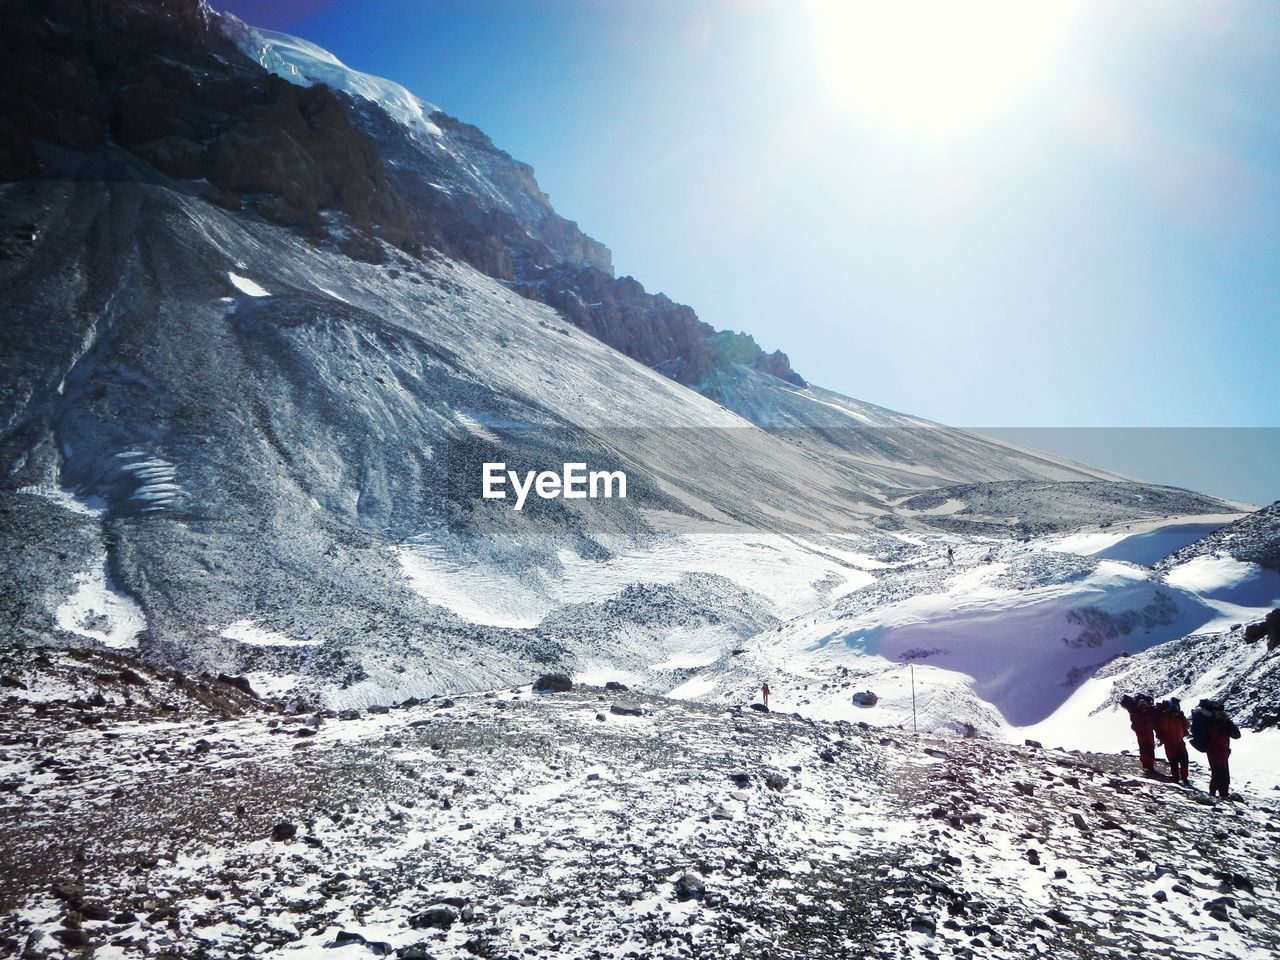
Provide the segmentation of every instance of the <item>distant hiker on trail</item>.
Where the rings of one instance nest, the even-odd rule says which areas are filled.
[[[946,554],[948,563],[950,565],[954,565],[954,553],[952,547],[948,546]]]
[[[768,683],[764,682],[761,688],[761,692],[764,705],[767,707],[768,705],[770,690]]]
[[[1121,704],[1127,711],[1131,720],[1131,728],[1137,736],[1141,764],[1146,774],[1154,774],[1155,756],[1154,699],[1148,694],[1141,694],[1125,695],[1121,700]]]
[[[1241,737],[1240,729],[1230,718],[1222,703],[1204,698],[1191,714],[1191,742],[1193,747],[1206,753],[1211,772],[1209,794],[1229,798],[1229,769],[1230,741]]]
[[[1157,736],[1163,746],[1169,766],[1169,774],[1171,778],[1185,784],[1189,782],[1189,757],[1185,740],[1190,728],[1190,722],[1183,712],[1178,698],[1172,697],[1156,705],[1154,717],[1154,728]]]

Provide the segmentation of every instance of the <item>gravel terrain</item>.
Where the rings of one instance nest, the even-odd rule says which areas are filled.
[[[3,765],[3,952],[16,957],[240,956],[571,957],[1060,956],[1264,957],[1280,948],[1280,798],[1273,793],[1215,805],[1203,793],[1136,777],[1134,760],[961,739],[912,738],[909,732],[653,698],[599,686],[536,694],[528,686],[335,714],[259,700],[223,679],[180,678],[109,655],[22,651],[11,654],[0,736]]]

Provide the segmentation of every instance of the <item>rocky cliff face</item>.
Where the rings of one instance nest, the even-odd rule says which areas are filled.
[[[739,363],[799,384],[784,354],[765,355],[749,338],[734,351],[688,307],[647,292],[632,278],[614,279],[610,251],[555,212],[529,167],[499,150],[485,134],[386,82],[354,73],[303,41],[254,29],[213,12],[200,0],[135,0],[126,4],[84,0],[44,4],[21,0],[6,11],[0,70],[0,181],[38,177],[42,144],[91,153],[117,145],[169,178],[202,184],[205,198],[228,209],[246,211],[362,261],[386,263],[384,243],[416,257],[440,254],[463,262],[564,313],[577,327],[684,384],[698,386],[719,367]],[[404,104],[416,111],[407,124]]]
[[[725,394],[716,389],[716,375],[737,365],[752,368],[800,387],[806,382],[792,370],[787,356],[779,351],[767,355],[749,335],[715,330],[686,305],[676,303],[661,293],[651,295],[636,278],[616,278],[594,267],[573,268],[553,267],[534,271],[514,286],[521,294],[554,307],[574,325],[636,359],[734,409]]]

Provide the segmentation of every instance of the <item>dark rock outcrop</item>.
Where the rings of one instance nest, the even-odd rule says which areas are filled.
[[[573,689],[572,680],[564,673],[549,673],[541,676],[534,683],[532,689],[537,692],[567,692]]]

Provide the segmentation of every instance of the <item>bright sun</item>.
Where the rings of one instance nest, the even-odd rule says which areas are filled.
[[[1011,108],[1044,78],[1082,0],[810,0],[821,81],[835,107],[908,134],[932,138],[954,136],[977,128]]]

